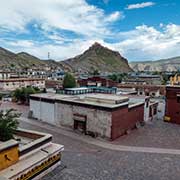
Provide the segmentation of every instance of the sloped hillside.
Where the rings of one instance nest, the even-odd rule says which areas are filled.
[[[171,72],[172,71],[176,71],[180,70],[180,55],[179,57],[175,57],[167,59],[163,59],[155,61],[144,61],[134,62],[130,63],[131,68],[135,71],[160,71],[158,72],[163,71],[167,71]]]
[[[95,43],[87,50],[82,54],[73,58],[63,61],[65,63],[70,65],[74,70],[75,71],[87,72],[91,72],[94,70],[98,70],[101,72],[128,72],[132,71],[132,70],[128,64],[128,63],[127,59],[126,59],[119,54],[119,52],[113,51],[107,48],[102,46],[98,43]]]
[[[36,57],[25,52],[17,53],[17,54],[5,49],[0,47],[0,64],[1,70],[6,69],[13,69],[18,70],[16,69],[33,68],[37,68],[42,69],[46,67],[50,67],[53,69],[60,68],[63,70],[68,71],[72,71],[71,67],[62,62],[58,62],[53,60],[42,60]]]
[[[17,54],[13,53],[12,52],[7,50],[3,48],[0,48],[0,66],[3,67],[7,67],[5,68],[12,67],[19,68],[35,66],[41,66],[45,65],[45,63],[39,59],[27,53],[22,52]]]

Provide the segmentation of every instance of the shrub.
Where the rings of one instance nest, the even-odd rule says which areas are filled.
[[[5,111],[1,110],[0,113],[0,141],[5,141],[9,140],[13,138],[13,135],[17,129],[19,124],[18,119],[20,116],[20,114],[15,112],[15,110],[13,109],[12,109]]]

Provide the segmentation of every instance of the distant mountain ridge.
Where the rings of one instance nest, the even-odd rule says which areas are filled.
[[[94,70],[99,70],[100,72],[117,73],[123,72],[140,71],[176,71],[180,70],[180,56],[171,58],[154,61],[146,61],[132,62],[128,64],[128,60],[121,56],[119,52],[113,51],[105,47],[98,43],[94,43],[91,47],[83,53],[73,58],[62,61],[46,60],[42,60],[36,57],[25,52],[15,53],[0,47],[0,70],[9,69],[14,69],[18,70],[19,69],[36,68],[42,69],[46,67],[50,67],[53,69],[60,68],[65,71],[76,72],[78,71],[83,72],[91,72]]]
[[[170,71],[168,72],[176,71],[180,70],[180,56],[176,57],[174,57],[166,59],[164,59],[153,61],[147,61],[131,62],[130,64],[131,68],[135,71],[160,71],[158,72],[163,71]]]
[[[15,70],[22,69],[32,68],[39,69],[44,69],[45,67],[49,67],[54,68],[54,69],[58,67],[62,69],[65,69],[69,71],[72,71],[72,69],[68,66],[62,62],[57,62],[53,60],[42,60],[36,57],[25,52],[23,52],[17,53],[17,54],[5,49],[1,47],[0,48],[0,66],[1,70],[6,69],[17,69]]]
[[[130,67],[128,63],[127,59],[121,56],[119,52],[113,51],[105,47],[98,43],[94,43],[90,48],[80,55],[76,56],[77,57],[72,58],[62,61],[46,60],[42,60],[36,57],[24,52],[18,53],[17,54],[0,47],[0,65],[1,69],[6,68],[13,68],[17,69],[30,68],[43,68],[48,66],[53,68],[57,68],[58,67],[64,70],[72,72],[94,72],[92,71],[97,70],[100,72],[106,72],[111,73],[115,72],[119,73],[124,72],[129,72],[133,71]]]
[[[17,68],[24,67],[28,66],[45,65],[45,63],[39,59],[29,54],[24,52],[18,53],[17,54],[13,53],[12,52],[0,47],[0,66],[3,67],[12,67],[16,66]]]
[[[93,70],[97,70],[101,72],[106,72],[110,73],[117,72],[115,73],[125,72],[129,72],[133,71],[130,67],[128,63],[127,59],[121,56],[119,52],[113,51],[107,48],[96,42],[87,50],[83,53],[73,58],[68,59],[64,61],[63,62],[71,66],[75,71],[88,72],[92,72]]]

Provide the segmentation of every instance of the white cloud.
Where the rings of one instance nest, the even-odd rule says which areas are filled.
[[[43,59],[47,59],[48,52],[50,52],[51,58],[59,61],[62,60],[70,58],[78,55],[88,49],[94,42],[98,42],[103,45],[112,49],[113,49],[113,45],[112,47],[111,44],[105,43],[103,40],[96,38],[92,39],[85,39],[87,40],[78,39],[72,40],[72,42],[67,44],[63,44],[59,43],[55,44],[47,43],[42,43],[44,44],[34,41],[32,44],[32,41],[25,40],[21,40],[13,41],[12,40],[8,41],[4,41],[1,39],[0,38],[0,43],[5,45],[5,47],[9,47],[7,49],[17,53],[23,51]]]
[[[48,35],[47,33],[46,37],[53,41],[53,43],[60,44],[65,44],[63,43],[67,40],[63,37],[62,37],[55,33],[56,34]]]
[[[121,18],[121,19],[125,17],[124,16],[121,12],[117,11],[113,13],[108,16],[106,20],[107,22],[111,22],[116,21]]]
[[[52,57],[56,59],[61,59],[70,57],[82,52],[82,50],[86,50],[80,46],[82,46],[87,48],[93,40],[100,40],[107,36],[111,36],[113,33],[110,29],[111,23],[112,23],[123,17],[122,13],[118,11],[112,12],[112,14],[107,14],[101,9],[89,4],[84,0],[38,0],[25,1],[23,0],[11,0],[11,4],[7,1],[1,2],[0,11],[0,32],[18,33],[17,34],[25,33],[28,38],[29,39],[33,36],[32,39],[30,40],[22,39],[14,38],[8,39],[8,38],[7,34],[4,38],[9,40],[7,41],[0,40],[4,46],[16,51],[26,51],[33,54],[39,56],[37,57],[45,58],[48,51],[52,52]],[[42,42],[38,42],[41,38],[37,37],[37,40],[31,40],[35,39],[35,35],[33,34],[35,30],[39,30],[42,37]],[[34,29],[28,29],[27,24],[28,26],[30,22]],[[61,32],[65,32],[65,34],[61,34]],[[74,35],[71,37],[72,33]]]
[[[128,5],[126,9],[130,10],[135,9],[143,8],[148,7],[155,5],[155,3],[153,2],[141,2],[143,3],[132,4]]]
[[[33,41],[25,40],[16,40],[18,41],[14,41],[8,42],[8,45],[11,46],[17,47],[17,46],[21,48],[32,48],[34,46],[34,42]]]
[[[53,59],[61,60],[75,56],[81,53],[96,41],[100,42],[101,44],[119,52],[130,60],[158,59],[180,55],[179,51],[180,47],[180,25],[172,24],[165,25],[161,23],[158,29],[144,25],[138,26],[133,30],[126,32],[113,33],[111,29],[112,24],[119,19],[123,18],[123,14],[118,11],[108,15],[101,9],[94,6],[90,5],[84,0],[33,0],[29,1],[19,0],[11,0],[11,2],[7,1],[1,2],[0,11],[0,28],[1,34],[9,32],[24,33],[33,35],[33,32],[28,32],[27,24],[32,22],[34,29],[40,29],[41,33],[46,37],[41,42],[37,37],[37,40],[18,39],[14,38],[8,39],[8,35],[0,39],[1,46],[7,47],[9,49],[17,52],[21,51],[25,51],[41,58],[47,58],[47,53],[50,52]],[[145,2],[140,4],[128,5],[129,9],[146,7],[155,4],[152,2]],[[60,32],[65,31],[72,32],[76,36],[69,37]],[[108,43],[104,41],[108,38],[112,40],[116,40],[116,43]]]
[[[180,25],[170,24],[166,25],[163,25],[161,31],[158,30],[153,27],[151,27],[144,25],[136,27],[135,30],[123,33],[119,33],[119,37],[121,40],[123,36],[125,38],[124,39],[118,43],[113,44],[114,48],[120,51],[124,56],[128,57],[129,60],[152,60],[170,57],[176,56],[180,55],[179,51],[180,47]]]
[[[52,44],[47,42],[43,43],[33,41],[21,40],[14,41],[10,40],[10,41],[7,40],[3,42],[1,38],[0,43],[5,45],[5,47],[16,52],[24,51],[44,59],[47,59],[47,53],[50,52],[52,58],[57,60],[61,60],[73,57],[81,53],[87,49],[95,42],[98,42],[107,47],[114,50],[118,51],[125,57],[130,61],[136,60],[153,60],[165,58],[170,57],[178,56],[180,55],[179,51],[180,47],[180,25],[172,24],[167,25],[163,25],[161,29],[157,30],[156,28],[145,25],[138,26],[134,29],[130,31],[126,32],[121,32],[116,34],[117,43],[108,43],[103,40],[104,39],[98,38],[76,39],[72,39],[70,43],[64,44],[60,43]],[[52,36],[51,38],[55,39],[60,42],[62,38],[58,36]]]
[[[165,25],[162,23],[160,23],[159,26],[161,28]]]
[[[120,12],[116,12],[109,15],[106,15],[103,10],[92,5],[90,5],[84,0],[51,0],[32,0],[28,1],[20,0],[11,0],[11,4],[9,1],[5,1],[1,2],[0,11],[0,27],[6,28],[12,30],[25,31],[27,24],[33,21],[38,22],[44,30],[56,28],[58,29],[71,31],[80,34],[88,36],[102,36],[110,33],[107,27],[112,19],[112,21],[118,20],[121,14]]]

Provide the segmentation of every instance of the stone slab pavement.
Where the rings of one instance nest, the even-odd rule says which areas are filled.
[[[62,158],[62,165],[58,167],[47,175],[41,179],[44,180],[180,180],[180,158],[179,151],[177,152],[172,151],[163,153],[156,149],[155,153],[150,152],[149,149],[143,150],[145,152],[137,152],[137,149],[131,151],[131,147],[124,147],[127,149],[122,149],[122,146],[112,151],[111,145],[105,141],[94,140],[93,138],[87,136],[83,137],[80,135],[64,130],[60,128],[49,125],[43,122],[38,122],[27,119],[21,119],[20,124],[21,127],[34,130],[45,132],[52,134],[55,143],[63,144],[65,147]]]
[[[136,152],[150,153],[165,154],[169,154],[180,155],[180,149],[175,149],[159,148],[147,147],[127,146],[123,145],[113,144],[111,142],[103,141],[102,139],[100,140],[86,136],[81,134],[73,133],[73,132],[62,129],[62,128],[47,124],[48,123],[41,122],[37,120],[31,120],[27,118],[23,117],[21,117],[21,121],[23,121],[39,127],[42,127],[43,125],[43,128],[48,130],[52,130],[56,132],[69,137],[73,139],[81,141],[94,145],[111,150],[121,151]]]
[[[94,139],[90,137],[77,134],[73,132],[41,122],[27,119],[28,107],[24,107],[6,103],[4,108],[8,108],[12,107],[16,108],[23,113],[20,123],[20,127],[39,131],[49,133],[53,135],[53,142],[65,145],[65,149],[62,158],[62,165],[57,168],[41,179],[44,180],[180,180],[180,174],[179,135],[179,127],[171,124],[165,125],[160,124],[156,126],[151,125],[144,128],[133,131],[127,136],[122,137],[114,142],[108,142],[104,140]],[[152,138],[152,133],[155,136]],[[158,138],[160,135],[160,141]],[[167,138],[164,136],[167,135]]]

